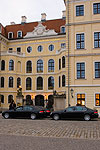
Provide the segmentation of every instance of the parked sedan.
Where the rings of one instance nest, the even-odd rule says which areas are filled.
[[[63,110],[51,112],[50,117],[51,117],[55,120],[64,119],[85,119],[83,120],[88,121],[94,118],[98,118],[98,111],[96,110],[91,109],[84,106],[71,106],[73,107],[69,107]]]
[[[31,106],[20,106],[12,110],[9,110],[2,112],[2,116],[6,119],[11,118],[30,118],[34,120],[34,119],[44,117],[45,115],[45,114],[44,110]]]
[[[50,109],[40,106],[33,106],[40,109],[44,111],[45,113],[45,117],[50,117],[50,113],[51,113]]]

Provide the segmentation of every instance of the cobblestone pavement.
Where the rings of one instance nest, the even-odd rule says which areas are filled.
[[[50,118],[34,120],[26,119],[6,119],[2,118],[1,113],[0,115],[0,135],[17,135],[26,136],[43,137],[47,137],[64,138],[82,139],[96,139],[100,140],[100,119],[97,121],[75,121],[63,120],[55,121],[50,119]]]

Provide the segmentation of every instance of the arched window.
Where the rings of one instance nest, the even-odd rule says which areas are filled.
[[[17,63],[17,72],[21,72],[21,62],[19,60]]]
[[[37,71],[38,73],[43,72],[43,61],[41,59],[37,61]]]
[[[61,87],[61,77],[59,75],[59,87]]]
[[[19,76],[17,79],[17,87],[18,89],[21,84],[21,78]]]
[[[11,60],[9,62],[9,70],[12,71],[14,70],[14,62],[15,61]]]
[[[1,103],[4,103],[4,95],[1,95]]]
[[[61,68],[61,59],[59,59],[59,71]]]
[[[26,90],[31,90],[32,85],[32,81],[30,77],[29,76],[26,80]]]
[[[37,49],[38,49],[38,52],[40,52],[44,49],[43,48],[40,44]]]
[[[9,87],[12,88],[13,86],[13,77],[9,77]]]
[[[17,33],[17,37],[20,38],[22,37],[22,31],[18,31]]]
[[[65,57],[63,55],[62,60],[62,68],[65,68]]]
[[[1,69],[2,71],[5,70],[5,60],[2,60],[1,63]]]
[[[37,90],[43,90],[43,78],[42,77],[38,77],[37,80]]]
[[[48,90],[53,90],[54,88],[54,77],[50,76],[48,79]]]
[[[54,60],[52,59],[51,58],[48,62],[48,72],[54,72]]]
[[[11,103],[13,99],[13,95],[9,95],[8,98],[8,103]]]
[[[65,85],[65,75],[62,75],[62,87],[66,86]]]
[[[26,66],[26,73],[32,73],[32,62],[31,61],[27,61]]]
[[[61,28],[61,33],[65,33],[65,27],[63,25]]]
[[[3,88],[4,88],[4,77],[1,77],[1,80],[0,85],[1,83],[0,87]]]

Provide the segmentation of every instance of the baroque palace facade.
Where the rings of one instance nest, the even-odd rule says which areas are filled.
[[[21,24],[15,24],[14,22],[10,25],[3,27],[1,23],[0,28],[0,55],[1,53],[0,62],[0,85],[1,103],[2,107],[7,108],[12,97],[16,102],[17,90],[21,85],[24,99],[31,100],[33,101],[35,105],[40,105],[44,106],[46,100],[50,101],[53,97],[54,92],[54,105],[56,109],[60,109],[69,105],[84,105],[91,108],[96,108],[100,113],[100,51],[99,53],[100,47],[100,0],[64,0],[66,8],[66,12],[64,11],[61,19],[50,20],[46,20],[46,14],[42,14],[41,21],[39,22],[26,23],[26,18],[24,15],[22,18]],[[64,97],[61,95],[66,95]]]
[[[18,89],[21,88],[24,99],[28,102],[33,101],[34,105],[46,106],[47,102],[52,108],[53,102],[53,91],[55,90],[61,93],[65,93],[66,83],[66,70],[65,65],[66,57],[65,59],[66,51],[66,45],[65,22],[66,24],[65,15],[65,11],[63,11],[62,14],[62,18],[60,19],[50,20],[46,20],[46,15],[45,13],[41,14],[41,21],[28,23],[26,21],[26,16],[22,16],[21,24],[16,24],[13,22],[5,27],[4,28],[2,24],[0,24],[0,87],[1,107],[4,108],[8,108],[9,104],[10,103],[12,99],[19,105],[20,105],[16,98]]]

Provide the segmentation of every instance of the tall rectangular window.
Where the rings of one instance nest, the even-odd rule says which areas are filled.
[[[84,33],[80,34],[76,34],[76,48],[79,49],[84,49]]]
[[[100,78],[100,62],[95,62],[95,78]]]
[[[100,3],[97,3],[93,4],[93,13],[96,14],[100,14]]]
[[[100,32],[95,32],[94,35],[94,47],[96,48],[100,48]]]
[[[95,106],[100,106],[100,92],[99,94],[95,94]]]
[[[61,87],[61,77],[59,75],[59,87]]]
[[[84,106],[85,104],[85,94],[77,94],[77,105],[80,106]]]
[[[84,16],[84,5],[78,5],[80,6],[76,6],[76,16]]]
[[[59,59],[59,71],[61,68],[61,59]]]
[[[85,79],[85,63],[84,62],[82,63],[77,63],[77,79]]]

